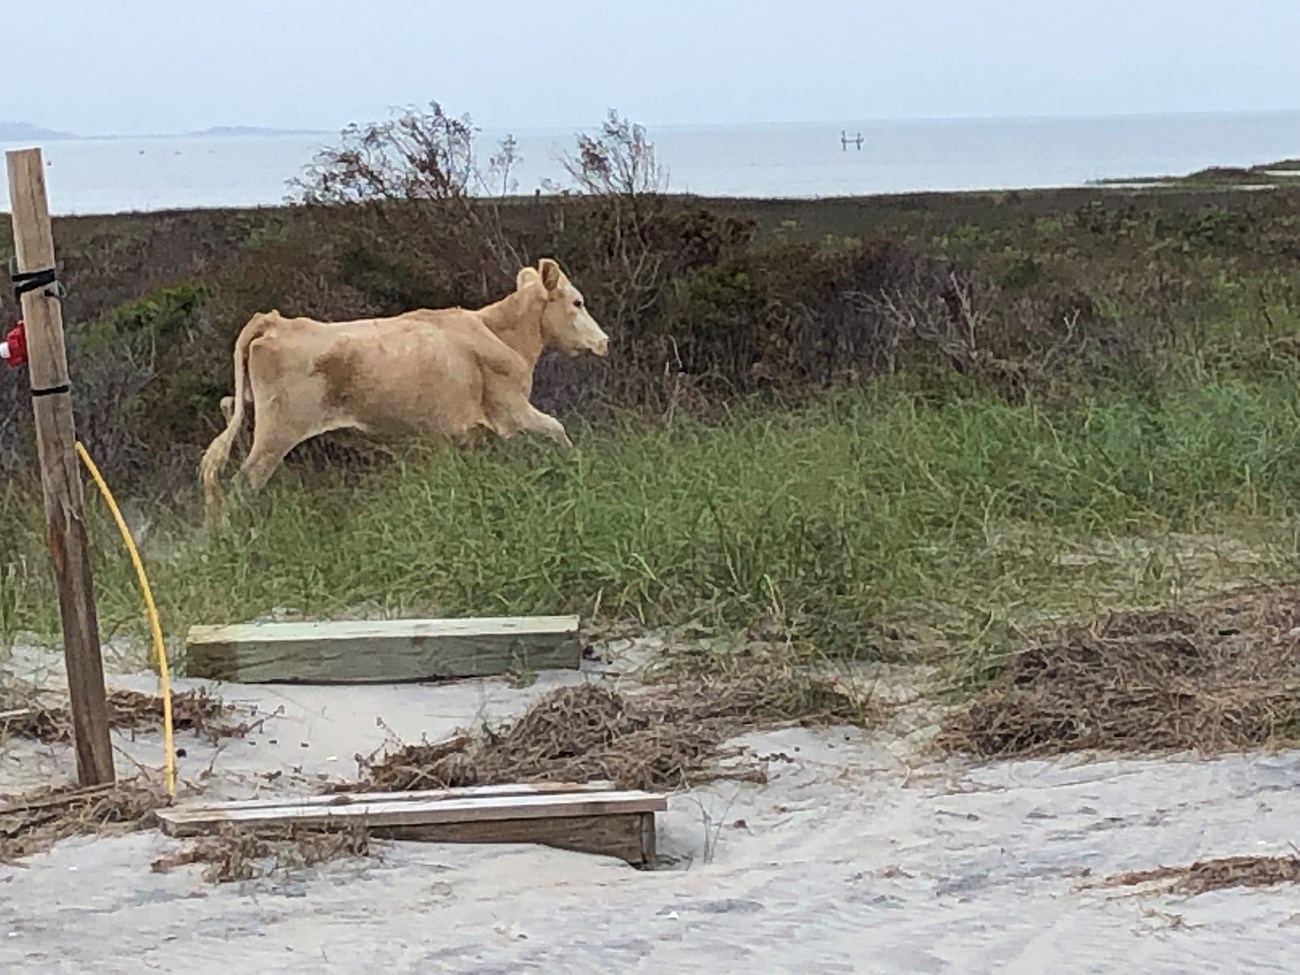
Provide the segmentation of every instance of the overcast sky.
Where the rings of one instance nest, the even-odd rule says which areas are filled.
[[[433,100],[489,129],[592,125],[611,107],[643,123],[726,123],[1300,109],[1300,0],[801,0],[352,0],[43,0],[7,26],[17,32],[3,51],[6,73],[0,117],[88,134],[146,134],[237,124],[336,130],[349,122],[384,118],[391,107]]]

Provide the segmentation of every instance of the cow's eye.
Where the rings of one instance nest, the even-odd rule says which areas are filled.
[[[573,303],[575,308],[582,308],[584,303],[582,299],[575,299]]]

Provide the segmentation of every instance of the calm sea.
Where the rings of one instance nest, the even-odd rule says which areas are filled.
[[[916,191],[1078,186],[1095,179],[1181,174],[1211,165],[1251,165],[1300,156],[1300,111],[1293,113],[1105,118],[935,121],[652,128],[648,131],[674,191],[711,195],[812,197]],[[64,214],[189,207],[266,205],[283,201],[288,178],[298,174],[322,144],[334,144],[330,135],[240,136],[52,141],[43,144],[52,211]],[[530,193],[546,179],[564,180],[559,155],[575,145],[572,130],[516,131],[521,157],[516,169],[517,192]],[[483,132],[483,158],[503,133]],[[862,133],[862,147],[841,145],[842,130],[852,139]],[[7,186],[0,186],[0,206],[7,207]]]

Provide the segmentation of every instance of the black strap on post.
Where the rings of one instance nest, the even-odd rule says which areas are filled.
[[[51,297],[59,297],[60,288],[55,268],[49,268],[41,270],[28,272],[15,272],[10,275],[14,286],[15,301],[20,301],[23,294],[51,286],[55,287],[55,292],[47,295]]]
[[[58,280],[56,268],[48,268],[35,271],[21,272],[16,271],[16,261],[11,260],[10,275],[14,288],[15,301],[21,305],[21,299],[24,294],[42,289],[50,289],[45,291],[47,297],[61,299],[66,291]],[[34,399],[46,396],[64,394],[70,392],[70,384],[66,382],[50,387],[31,389],[30,394]]]
[[[38,389],[32,389],[30,393],[33,399],[45,396],[66,393],[70,391],[70,383],[64,383],[59,385],[55,386]]]

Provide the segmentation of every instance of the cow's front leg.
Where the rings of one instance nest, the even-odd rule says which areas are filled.
[[[573,446],[563,426],[558,419],[537,409],[525,399],[521,397],[489,417],[489,423],[499,436],[508,439],[520,432],[526,431],[539,434],[551,440],[566,449]]]
[[[564,427],[558,419],[531,406],[522,429],[530,430],[547,437],[565,449],[571,449],[573,445]]]

